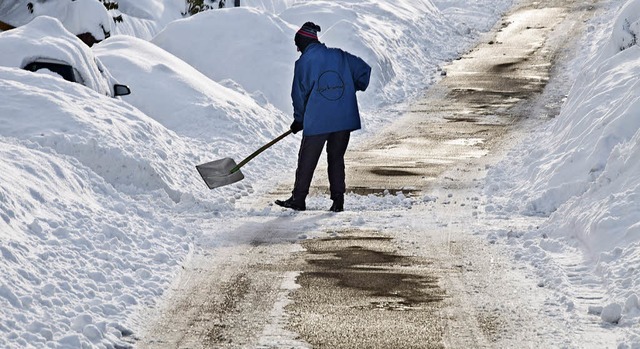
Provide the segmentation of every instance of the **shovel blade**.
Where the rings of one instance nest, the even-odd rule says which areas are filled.
[[[231,184],[242,180],[244,177],[240,170],[233,173],[230,172],[237,165],[233,159],[229,158],[226,158],[217,160],[197,165],[196,168],[203,179],[209,188],[212,189]]]

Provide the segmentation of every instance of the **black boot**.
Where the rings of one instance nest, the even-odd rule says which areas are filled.
[[[282,201],[284,200],[275,200],[275,204],[279,205],[279,206],[292,209],[298,211],[304,211],[306,210],[306,206],[304,202],[300,202],[293,199],[295,198],[291,197],[289,199]]]
[[[344,211],[344,198],[337,198],[333,200],[333,203],[329,210],[332,212],[340,212]]]

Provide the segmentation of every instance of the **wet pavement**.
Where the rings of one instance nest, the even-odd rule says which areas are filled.
[[[291,328],[315,348],[441,348],[443,329],[439,327],[438,321],[428,321],[438,318],[445,292],[438,286],[436,278],[431,271],[430,261],[415,257],[402,256],[391,250],[393,246],[389,237],[359,231],[341,232],[336,238],[316,239],[304,242],[306,262],[297,281],[301,288],[291,296],[295,304],[288,309],[291,319]]]
[[[537,300],[523,303],[511,302],[514,292],[527,293],[531,282],[521,275],[504,272],[513,269],[508,260],[501,260],[487,242],[469,233],[476,207],[468,193],[477,188],[487,169],[509,146],[523,121],[555,115],[559,100],[531,108],[549,80],[555,62],[594,9],[581,1],[543,1],[520,5],[499,23],[492,35],[467,54],[443,68],[447,74],[394,123],[347,151],[347,191],[365,195],[401,191],[409,195],[426,195],[446,189],[453,197],[451,205],[444,203],[428,213],[413,209],[402,213],[411,241],[402,241],[403,231],[385,234],[362,227],[324,232],[327,238],[298,239],[305,226],[324,226],[329,219],[352,219],[349,212],[338,214],[307,212],[289,217],[269,217],[232,228],[229,221],[229,246],[198,248],[166,296],[163,305],[142,316],[153,320],[135,340],[138,348],[480,348],[515,347],[526,342],[528,347],[550,347],[545,322],[534,324]],[[269,202],[289,195],[290,183],[251,204],[257,213]],[[312,190],[325,196],[327,187],[323,169],[318,169]],[[410,221],[429,220],[416,226],[424,231],[415,232]]]
[[[526,110],[514,108],[541,93],[548,80],[553,59],[558,47],[545,46],[546,39],[555,26],[563,20],[568,9],[524,7],[500,21],[496,35],[444,68],[447,76],[428,91],[426,96],[412,105],[409,113],[383,131],[379,136],[367,141],[356,151],[347,152],[348,185],[353,192],[391,190],[426,190],[445,170],[471,159],[475,159],[488,155],[492,149],[501,147],[501,142],[526,114]]]
[[[498,276],[483,279],[482,275],[496,268],[493,257],[482,241],[465,236],[445,223],[440,230],[423,232],[429,238],[422,254],[431,256],[432,260],[405,257],[397,253],[399,242],[394,239],[362,240],[362,232],[349,232],[337,235],[335,240],[320,239],[305,243],[303,271],[296,281],[302,286],[292,296],[295,303],[286,308],[291,315],[290,328],[316,348],[479,348],[508,346],[523,340],[533,343],[544,343],[540,329],[527,325],[527,316],[519,314],[517,307],[507,312],[485,311],[500,308]],[[397,121],[347,152],[346,162],[348,191],[362,195],[401,191],[406,195],[427,195],[434,191],[456,190],[456,197],[467,195],[482,179],[486,170],[511,144],[523,121],[553,116],[560,101],[553,101],[542,106],[531,108],[548,83],[555,60],[581,27],[581,19],[589,16],[593,8],[577,2],[551,2],[548,8],[543,1],[517,8],[502,20],[491,37],[457,60],[443,68],[445,77],[434,86]],[[450,206],[439,213],[441,219],[473,223],[469,218],[473,213],[472,205]],[[455,254],[455,250],[464,251],[488,263],[469,268],[464,254]],[[327,195],[327,181],[319,174],[315,182],[315,193]],[[560,24],[565,32],[560,40],[546,40]]]

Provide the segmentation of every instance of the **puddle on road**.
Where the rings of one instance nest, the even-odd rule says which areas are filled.
[[[289,328],[314,348],[348,349],[357,348],[383,349],[390,348],[443,348],[442,336],[444,332],[442,312],[447,296],[445,291],[439,287],[435,268],[428,259],[400,255],[393,239],[375,232],[351,230],[339,233],[336,237],[303,241],[306,251],[299,256],[301,272],[295,281],[301,287],[291,294],[292,304],[286,308],[290,315]]]
[[[472,111],[476,119],[469,122],[479,122],[486,113],[496,113],[496,109],[504,109],[507,123],[510,116],[506,111],[523,100],[529,99],[533,95],[541,92],[549,79],[550,62],[548,53],[541,49],[546,40],[548,33],[559,22],[564,8],[544,8],[540,9],[524,9],[503,20],[503,27],[499,30],[495,39],[486,44],[482,44],[447,67],[447,77],[442,84],[450,88],[444,106],[454,118],[467,118],[466,111]]]
[[[445,299],[445,293],[437,284],[439,278],[427,272],[430,262],[413,257],[404,256],[391,252],[384,251],[392,241],[390,237],[380,236],[342,236],[344,237],[311,240],[303,244],[309,254],[307,262],[311,269],[301,275],[308,279],[319,278],[333,281],[337,287],[358,291],[359,297],[368,299],[368,305],[362,305],[360,301],[356,307],[362,309],[366,308],[386,310],[410,310],[419,309],[423,303],[439,302]]]
[[[405,170],[401,170],[393,168],[388,168],[378,167],[370,170],[368,171],[376,175],[383,176],[415,176],[420,175],[419,173],[411,171]]]

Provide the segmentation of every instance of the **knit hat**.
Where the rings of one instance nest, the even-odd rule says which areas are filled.
[[[312,22],[306,22],[297,32],[294,39],[295,44],[298,48],[299,51],[304,52],[304,50],[309,44],[314,43],[319,43],[317,32],[321,31],[321,27]]]

